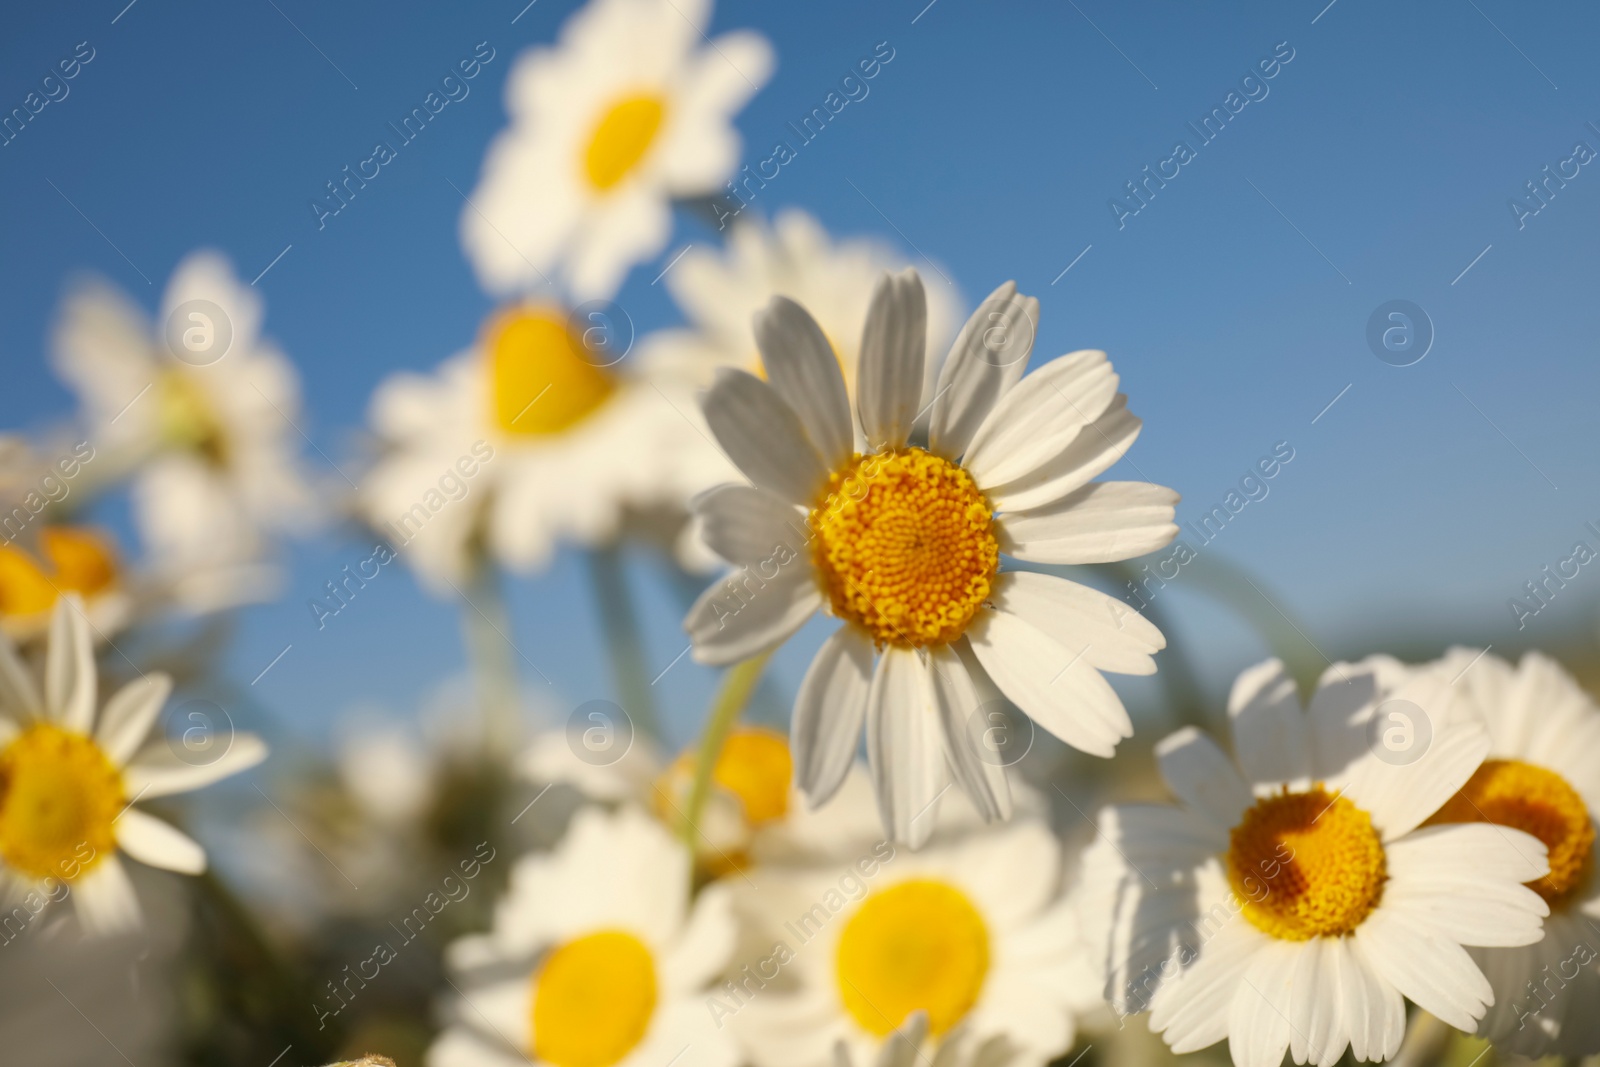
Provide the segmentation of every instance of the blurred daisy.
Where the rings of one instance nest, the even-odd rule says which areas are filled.
[[[715,1028],[703,1004],[705,986],[724,968],[737,936],[726,890],[713,885],[689,901],[689,855],[656,821],[634,808],[609,815],[587,807],[577,813],[565,839],[553,852],[524,857],[513,871],[507,897],[497,909],[492,932],[455,942],[447,955],[462,995],[452,1023],[428,1053],[429,1067],[498,1067],[531,1063],[559,1067],[660,1067],[682,1055],[684,1067],[736,1067],[740,1058],[728,1035]]]
[[[671,233],[671,199],[711,194],[736,168],[740,142],[730,119],[770,75],[773,54],[764,39],[750,32],[733,32],[710,41],[704,32],[710,16],[711,0],[592,0],[566,23],[557,46],[532,50],[519,59],[506,83],[511,125],[491,145],[478,186],[462,212],[462,244],[486,289],[502,295],[527,292],[562,266],[568,291],[579,300],[609,297],[618,289],[629,267],[662,251]]]
[[[949,779],[947,766],[987,819],[1008,818],[1011,804],[1003,766],[982,757],[979,677],[988,675],[1003,694],[1053,734],[1084,751],[1107,757],[1133,731],[1128,715],[1101,672],[1150,673],[1164,640],[1155,627],[1114,598],[1064,579],[1028,572],[999,573],[999,554],[1050,564],[1119,561],[1158,549],[1174,537],[1174,491],[1144,482],[1091,482],[1120,458],[1140,432],[1104,352],[1082,351],[1057,358],[1024,379],[1039,304],[1006,283],[973,312],[942,368],[932,401],[923,399],[926,309],[921,280],[910,270],[877,284],[864,330],[856,402],[861,431],[854,431],[846,385],[831,343],[804,307],[776,297],[755,324],[767,380],[725,367],[702,403],[718,442],[753,484],[718,486],[695,502],[707,545],[741,570],[703,593],[685,620],[699,662],[728,665],[782,643],[820,609],[846,622],[821,648],[800,688],[791,724],[797,780],[813,805],[830,798],[852,763],[863,726],[882,817],[897,839],[919,845],[933,824],[917,818],[938,801]],[[926,447],[911,443],[913,425],[924,408],[932,408]]]
[[[1548,873],[1545,848],[1535,837],[1502,826],[1423,826],[1476,771],[1491,745],[1481,726],[1457,719],[1447,674],[1421,671],[1391,688],[1392,660],[1331,667],[1303,712],[1291,677],[1272,659],[1240,675],[1228,704],[1234,759],[1194,727],[1175,732],[1155,748],[1162,777],[1184,806],[1128,806],[1102,812],[1102,837],[1085,858],[1085,880],[1109,886],[1109,995],[1117,1012],[1151,1011],[1150,1024],[1180,1054],[1227,1039],[1237,1067],[1277,1067],[1287,1050],[1296,1062],[1332,1067],[1348,1047],[1356,1060],[1386,1060],[1398,1051],[1405,1028],[1405,997],[1452,1026],[1471,1031],[1495,997],[1489,983],[1463,947],[1527,945],[1539,941],[1546,902],[1523,884]],[[1400,708],[1414,731],[1431,722],[1431,740],[1405,751],[1370,740],[1379,709],[1385,720]]]
[[[91,934],[113,934],[139,925],[139,906],[118,851],[148,865],[193,875],[205,870],[205,856],[199,845],[172,826],[133,807],[134,802],[194,790],[261,762],[266,748],[254,735],[235,735],[224,754],[202,765],[185,761],[163,739],[144,744],[171,690],[168,676],[154,671],[116,691],[100,708],[91,632],[75,595],[59,598],[52,612],[40,686],[7,638],[0,637],[0,879],[13,899],[33,893],[48,897],[60,882],[69,886],[79,920]]]
[[[930,1044],[951,1043],[958,1058],[999,1037],[1015,1045],[1015,1063],[1042,1065],[1072,1047],[1077,1013],[1100,1003],[1100,975],[1093,971],[1073,913],[1061,897],[1061,846],[1043,822],[1029,819],[910,855],[885,844],[840,872],[757,871],[733,885],[741,907],[763,918],[771,955],[736,974],[711,1002],[712,1010],[735,1029],[756,1067],[829,1067],[837,1044],[845,1045],[844,1062],[872,1064],[898,1041],[894,1034],[918,1012],[925,1014]],[[792,991],[759,990],[748,983],[772,980],[780,967],[793,984]]]
[[[372,399],[370,419],[380,441],[381,456],[362,482],[360,505],[368,522],[438,592],[466,580],[480,551],[519,572],[543,568],[562,541],[586,545],[614,541],[634,513],[662,506],[682,511],[689,496],[705,483],[706,443],[680,429],[693,402],[687,389],[643,380],[611,366],[620,358],[579,331],[568,314],[550,305],[521,305],[504,310],[489,320],[480,343],[444,363],[433,376],[404,372],[383,381]]]
[[[919,1011],[912,1014],[906,1023],[880,1045],[876,1058],[861,1067],[1008,1067],[1018,1061],[1016,1046],[1004,1035],[996,1035],[981,1043],[965,1041],[957,1034],[942,1042],[929,1058],[923,1051],[928,1035],[927,1014]],[[848,1044],[842,1041],[835,1046],[834,1067],[857,1067],[858,1061],[853,1058]]]
[[[90,627],[102,639],[119,629],[127,621],[132,601],[111,535],[99,530],[78,526],[44,526],[37,533],[37,547],[32,551],[15,543],[0,545],[0,632],[19,642],[41,637],[47,629],[52,610],[63,595],[70,593],[80,596]]]
[[[238,282],[225,259],[212,252],[196,252],[182,261],[169,282],[156,329],[120,293],[101,284],[82,288],[67,298],[55,335],[56,367],[83,404],[85,425],[107,468],[133,474],[134,517],[156,575],[183,608],[203,613],[267,597],[278,575],[270,562],[273,534],[306,526],[314,501],[298,463],[298,383],[292,364],[260,334],[263,304],[254,290]]]
[[[1538,653],[1528,652],[1515,667],[1498,657],[1471,650],[1453,650],[1439,663],[1461,689],[1467,709],[1483,722],[1491,738],[1489,757],[1457,794],[1431,818],[1434,824],[1488,822],[1516,828],[1536,837],[1548,848],[1550,873],[1529,884],[1551,907],[1543,941],[1528,946],[1470,950],[1494,990],[1494,1004],[1480,1022],[1477,1032],[1505,1050],[1532,1058],[1557,1055],[1574,1060],[1600,1052],[1600,974],[1594,936],[1600,921],[1600,879],[1595,870],[1595,840],[1600,811],[1600,708],[1557,663]]]

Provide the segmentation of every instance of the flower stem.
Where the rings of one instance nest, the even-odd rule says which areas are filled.
[[[477,678],[476,688],[483,708],[485,750],[499,758],[512,751],[519,740],[516,705],[517,676],[509,635],[509,619],[494,564],[481,558],[474,568],[469,588],[463,593],[462,618],[463,635]]]
[[[696,845],[700,822],[710,791],[713,769],[731,731],[755,687],[774,650],[768,650],[733,666],[724,677],[722,685],[711,707],[697,754],[694,777],[685,814],[683,831],[685,840],[692,852]]]
[[[646,675],[644,651],[635,605],[629,589],[620,551],[616,546],[605,546],[590,551],[590,571],[599,608],[604,638],[621,703],[637,728],[654,737],[660,736],[650,682]]]

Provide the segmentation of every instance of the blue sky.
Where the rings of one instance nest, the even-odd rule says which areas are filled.
[[[1585,568],[1520,635],[1506,601],[1583,539],[1600,548],[1600,474],[1593,445],[1600,165],[1572,162],[1539,204],[1524,187],[1600,141],[1600,10],[1571,2],[1528,11],[1501,0],[1392,5],[1350,0],[1213,6],[1022,3],[1003,10],[965,0],[893,0],[875,5],[722,3],[714,28],[756,27],[776,45],[778,72],[738,119],[751,165],[884,41],[895,58],[754,200],[753,211],[802,206],[838,235],[878,235],[968,305],[1008,277],[1043,303],[1035,361],[1078,347],[1107,349],[1146,431],[1115,477],[1147,477],[1182,491],[1179,522],[1198,519],[1283,441],[1294,456],[1203,552],[1242,566],[1329,652],[1372,650],[1391,639],[1535,641],[1578,621],[1593,638],[1600,568]],[[375,383],[398,368],[428,369],[469,340],[492,305],[476,285],[456,242],[458,213],[492,135],[504,124],[503,81],[520,49],[550,40],[574,4],[553,0],[398,6],[367,2],[115,0],[18,9],[0,47],[0,109],[16,108],[74,50],[94,56],[0,154],[0,204],[6,235],[0,278],[0,427],[37,430],[69,415],[72,401],[45,366],[49,327],[64,285],[81,271],[103,274],[152,309],[173,266],[193,247],[219,247],[265,293],[268,328],[303,374],[307,431],[326,455],[348,463]],[[313,736],[353,703],[415,708],[420,694],[464,665],[455,613],[393,569],[319,634],[305,602],[324,580],[371,549],[336,532],[294,549],[284,600],[246,611],[226,669],[243,686],[287,645],[293,647],[251,692],[256,709]],[[512,586],[517,645],[552,683],[525,672],[558,710],[609,695],[582,559],[568,552],[548,575]],[[484,41],[496,58],[352,204],[320,229],[308,202]],[[1178,578],[1168,599],[1180,640],[1216,681],[1263,653],[1261,639]],[[1421,306],[1435,335],[1425,359],[1401,368],[1379,360],[1367,343],[1368,318],[1392,299]],[[713,244],[715,232],[685,216],[666,254],[636,270],[619,300],[643,330],[678,321],[655,275],[684,243]],[[676,598],[646,560],[637,561],[652,675],[683,649]],[[682,733],[691,726],[715,677],[683,660],[657,687]],[[775,669],[789,691],[821,631],[809,632]],[[1124,190],[1148,168],[1174,175],[1140,206]],[[1219,107],[1231,118],[1208,144],[1189,126]],[[1193,158],[1163,165],[1182,139]],[[1245,80],[1277,56],[1270,80]]]

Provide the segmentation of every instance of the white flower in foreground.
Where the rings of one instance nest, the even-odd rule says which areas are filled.
[[[464,247],[485,288],[502,295],[529,291],[562,266],[568,290],[580,300],[614,295],[630,266],[662,251],[671,235],[671,199],[713,193],[738,164],[739,140],[730,120],[770,74],[773,54],[765,39],[746,30],[706,39],[711,0],[593,0],[566,23],[557,46],[532,50],[518,60],[506,83],[511,124],[490,147],[479,185],[463,209],[461,228]]]
[[[1543,940],[1529,946],[1470,950],[1494,988],[1494,1004],[1478,1025],[1478,1033],[1511,1052],[1533,1058],[1556,1055],[1574,1060],[1600,1052],[1600,951],[1600,878],[1595,869],[1595,840],[1600,811],[1600,708],[1558,664],[1541,654],[1528,652],[1515,667],[1498,657],[1470,650],[1453,650],[1439,664],[1457,683],[1467,710],[1485,724],[1491,739],[1489,757],[1460,792],[1433,817],[1435,823],[1490,822],[1520,829],[1540,839],[1548,847],[1550,872],[1530,885],[1551,907]]]
[[[402,371],[381,383],[372,400],[370,418],[382,449],[375,466],[361,480],[360,507],[365,518],[437,593],[466,581],[479,551],[521,573],[543,568],[562,542],[591,545],[615,540],[633,515],[655,509],[684,510],[691,495],[705,484],[706,445],[683,420],[694,402],[687,387],[655,383],[612,365],[619,357],[578,334],[569,314],[549,304],[507,307],[489,320],[480,343],[444,363],[433,376]]]
[[[1061,895],[1061,846],[1041,820],[1022,819],[1010,825],[910,854],[884,842],[840,870],[757,870],[732,884],[741,910],[759,918],[761,956],[733,975],[710,1003],[715,1014],[737,1032],[756,1067],[829,1067],[841,1042],[850,1063],[871,1064],[895,1042],[894,1033],[918,1011],[926,1015],[930,1041],[962,1059],[997,1037],[1014,1045],[1014,1063],[1041,1066],[1072,1047],[1076,1015],[1100,1004],[1100,982],[1072,911]]]
[[[215,253],[197,252],[184,259],[169,282],[155,328],[120,293],[103,285],[87,286],[68,297],[55,333],[56,366],[83,404],[85,427],[97,452],[96,478],[107,477],[107,468],[133,473],[134,517],[156,575],[181,606],[201,613],[268,597],[278,575],[270,562],[275,534],[305,527],[311,519],[314,501],[299,466],[299,386],[293,366],[274,346],[261,337],[262,303],[256,291],[237,281],[225,259]]]
[[[942,368],[932,402],[923,402],[925,306],[921,280],[910,270],[877,285],[863,335],[856,402],[862,437],[854,429],[845,383],[829,340],[804,308],[780,296],[755,322],[767,379],[725,368],[702,401],[706,418],[721,445],[754,486],[721,485],[695,502],[707,545],[741,570],[706,591],[685,619],[699,662],[728,665],[785,641],[820,609],[846,623],[822,646],[799,690],[791,723],[797,782],[814,805],[829,799],[851,766],[863,727],[883,820],[899,840],[920,844],[933,822],[919,817],[937,802],[948,781],[947,765],[987,820],[1010,815],[1005,768],[983,756],[982,676],[1052,734],[1087,752],[1107,757],[1132,730],[1129,716],[1100,672],[1151,673],[1164,640],[1155,627],[1114,598],[1058,577],[999,570],[1000,553],[1039,563],[1089,563],[1127,559],[1161,548],[1175,536],[1173,490],[1147,483],[1090,481],[1119,460],[1139,432],[1104,353],[1086,350],[1057,358],[1024,379],[1039,304],[1005,284],[973,312]],[[932,407],[927,447],[911,444],[912,427],[924,407]]]
[[[1496,825],[1423,826],[1477,770],[1490,746],[1482,727],[1456,717],[1448,674],[1421,671],[1390,689],[1397,665],[1385,660],[1332,666],[1303,712],[1292,680],[1274,659],[1241,674],[1229,701],[1234,759],[1194,727],[1177,731],[1155,748],[1162,776],[1184,806],[1127,806],[1103,811],[1100,839],[1085,857],[1084,880],[1102,888],[1103,911],[1085,923],[1109,931],[1109,996],[1117,1012],[1151,1011],[1150,1024],[1180,1054],[1226,1039],[1237,1067],[1278,1067],[1287,1050],[1296,1062],[1332,1067],[1348,1047],[1356,1060],[1386,1060],[1399,1050],[1406,1019],[1403,997],[1459,1029],[1472,1030],[1495,996],[1464,946],[1526,945],[1539,941],[1545,900],[1521,884],[1547,873],[1545,846],[1532,836]],[[1369,740],[1375,713],[1387,720],[1395,707],[1431,722],[1431,740],[1401,755]]]
[[[447,955],[463,995],[452,1024],[428,1052],[429,1067],[507,1067],[529,1063],[562,1067],[659,1067],[675,1060],[682,1067],[736,1067],[740,1057],[730,1038],[712,1024],[704,1003],[706,984],[726,966],[737,934],[726,890],[714,884],[689,901],[689,854],[657,822],[634,808],[608,815],[589,807],[578,812],[565,838],[553,852],[524,857],[513,871],[508,895],[497,908],[492,932],[455,942]]]
[[[205,856],[199,845],[175,828],[133,806],[138,801],[194,790],[261,762],[267,748],[253,735],[235,734],[223,756],[200,766],[181,760],[163,739],[144,744],[171,690],[168,676],[155,671],[121,688],[101,707],[90,631],[76,596],[61,597],[53,609],[40,686],[6,638],[0,636],[0,881],[11,898],[59,896],[58,885],[67,884],[81,923],[93,934],[111,934],[138,926],[139,906],[118,851],[149,865],[192,875],[205,870]]]

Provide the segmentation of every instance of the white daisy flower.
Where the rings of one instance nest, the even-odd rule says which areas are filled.
[[[980,684],[985,672],[1010,700],[1057,737],[1087,752],[1107,757],[1132,730],[1128,714],[1100,672],[1151,673],[1164,640],[1154,626],[1112,597],[1063,579],[1027,572],[999,572],[1000,554],[1051,564],[1117,561],[1155,550],[1173,539],[1175,492],[1149,483],[1090,481],[1121,458],[1142,426],[1117,392],[1118,379],[1102,351],[1071,352],[1023,379],[1039,304],[1002,285],[975,311],[953,345],[930,402],[923,402],[925,304],[921,280],[910,270],[877,284],[862,338],[855,431],[845,382],[829,339],[803,307],[776,297],[755,324],[767,380],[725,367],[703,400],[704,415],[723,448],[754,485],[721,485],[695,502],[708,546],[741,570],[706,591],[685,619],[699,662],[728,665],[782,643],[820,609],[846,622],[821,648],[800,688],[792,721],[797,782],[814,805],[833,795],[852,762],[863,726],[882,817],[897,839],[919,845],[933,824],[919,819],[942,795],[950,770],[988,820],[1009,816],[1005,768],[981,756]],[[924,407],[931,409],[927,446],[912,444],[912,427]]]
[[[882,1043],[874,1060],[863,1067],[1010,1067],[1018,1061],[1016,1046],[1004,1035],[997,1034],[982,1042],[965,1041],[960,1034],[953,1034],[928,1056],[924,1051],[928,1035],[927,1014],[919,1011],[912,1014],[906,1023]],[[841,1041],[835,1047],[834,1067],[856,1067],[858,1061],[852,1057],[849,1046]]]
[[[741,144],[730,119],[771,74],[771,47],[758,34],[742,31],[707,39],[711,0],[593,0],[566,23],[557,46],[531,50],[518,60],[506,83],[511,124],[490,147],[479,185],[462,211],[462,243],[485,288],[501,295],[527,292],[563,266],[567,291],[580,300],[613,296],[630,266],[662,251],[671,235],[671,199],[711,194],[736,168]]]
[[[52,610],[64,594],[76,594],[81,600],[91,629],[103,639],[127,623],[134,600],[111,534],[95,528],[73,525],[48,525],[34,532],[32,547],[16,543],[0,544],[0,632],[20,643],[37,639],[46,634]]]
[[[213,252],[195,252],[178,265],[164,295],[159,323],[154,329],[125,297],[105,285],[91,285],[69,296],[55,335],[56,368],[79,397],[90,437],[101,456],[95,463],[134,473],[134,517],[155,573],[181,606],[201,613],[267,597],[278,578],[269,558],[274,534],[306,526],[315,504],[298,462],[298,381],[292,365],[260,332],[263,309],[258,293],[236,280],[226,260]]]
[[[1085,857],[1084,880],[1101,888],[1101,911],[1085,910],[1085,923],[1108,931],[1109,997],[1119,1014],[1150,1010],[1150,1026],[1181,1054],[1227,1039],[1237,1067],[1277,1067],[1287,1050],[1296,1062],[1332,1067],[1348,1048],[1357,1060],[1386,1060],[1398,1051],[1405,1028],[1404,997],[1456,1028],[1472,1031],[1495,995],[1464,946],[1504,946],[1537,943],[1548,906],[1523,884],[1548,872],[1545,848],[1536,838],[1501,826],[1424,826],[1474,772],[1491,746],[1482,727],[1460,718],[1446,674],[1420,671],[1395,686],[1398,665],[1388,659],[1331,667],[1305,711],[1281,663],[1272,659],[1241,674],[1228,703],[1234,758],[1193,727],[1174,732],[1155,748],[1161,775],[1184,806],[1126,806],[1103,811],[1100,838]],[[1375,713],[1386,730],[1393,707],[1403,709],[1412,729],[1431,722],[1431,739],[1399,754],[1371,740]]]
[[[253,735],[236,734],[222,756],[200,765],[183,760],[163,739],[144,744],[169,694],[172,684],[167,675],[154,671],[120,689],[101,707],[90,629],[76,596],[60,597],[52,613],[40,679],[35,678],[8,639],[0,635],[0,881],[11,898],[58,895],[61,882],[68,885],[78,918],[90,933],[111,934],[138,926],[140,909],[118,851],[151,866],[194,875],[205,869],[205,856],[199,845],[174,827],[132,806],[138,801],[194,790],[259,763],[267,755],[265,745]]]
[[[1042,820],[1024,819],[998,829],[910,853],[883,842],[841,870],[760,869],[731,884],[742,911],[758,917],[764,954],[730,976],[710,1003],[714,1014],[737,1033],[756,1067],[830,1067],[841,1043],[848,1063],[873,1063],[915,1012],[925,1013],[930,1042],[963,1060],[996,1037],[1014,1045],[1014,1063],[1041,1066],[1073,1045],[1076,1014],[1101,1003],[1100,983],[1072,910],[1061,895],[1061,846]]]
[[[383,451],[363,479],[359,502],[364,517],[437,593],[466,580],[479,551],[516,571],[527,573],[545,567],[560,543],[597,544],[615,540],[633,514],[657,508],[683,509],[690,495],[705,484],[708,447],[695,434],[659,427],[663,421],[685,429],[684,416],[694,403],[687,387],[655,382],[610,366],[618,358],[576,334],[569,313],[550,305],[521,305],[503,310],[488,321],[483,339],[427,376],[404,371],[383,381],[372,399],[370,419]]]
[[[1600,1017],[1593,1008],[1600,1003],[1600,874],[1596,874],[1595,843],[1600,817],[1600,707],[1556,662],[1536,652],[1527,653],[1516,667],[1498,657],[1472,650],[1452,650],[1439,665],[1454,678],[1467,710],[1483,721],[1491,740],[1489,757],[1462,789],[1432,818],[1434,823],[1489,822],[1517,828],[1538,838],[1548,847],[1550,872],[1530,885],[1551,907],[1543,940],[1529,946],[1470,950],[1494,989],[1494,1002],[1476,1031],[1507,1051],[1532,1058],[1557,1055],[1574,1060],[1600,1052]]]
[[[703,1002],[705,986],[725,967],[737,934],[726,889],[715,884],[689,900],[689,855],[671,835],[645,813],[627,807],[612,815],[586,807],[577,813],[566,837],[553,852],[524,857],[513,871],[508,896],[498,907],[491,933],[457,941],[447,953],[462,995],[452,1023],[427,1054],[429,1067],[507,1067],[529,1063],[559,1067],[657,1067],[675,1060],[683,1067],[736,1067],[740,1059],[732,1040],[713,1025]]]

